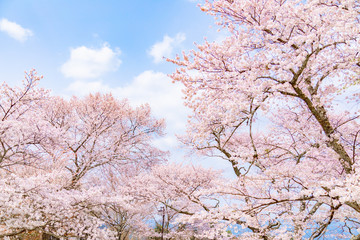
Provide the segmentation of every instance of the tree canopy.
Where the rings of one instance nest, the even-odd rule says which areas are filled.
[[[207,42],[171,61],[181,67],[170,76],[185,86],[185,104],[194,111],[190,121],[187,135],[183,137],[183,141],[201,154],[219,157],[229,162],[236,176],[235,181],[217,190],[236,203],[219,207],[215,215],[210,210],[205,214],[214,225],[224,220],[248,230],[241,234],[244,238],[279,239],[317,239],[323,236],[337,238],[358,235],[360,204],[358,196],[359,164],[359,101],[358,88],[360,68],[360,14],[360,3],[355,1],[311,0],[307,1],[271,0],[267,1],[255,0],[220,0],[206,2],[200,9],[216,17],[218,23],[228,34],[222,42]]]
[[[110,94],[93,94],[83,98],[74,97],[69,100],[52,96],[47,91],[36,86],[40,79],[33,70],[27,74],[22,88],[12,88],[4,83],[0,90],[0,216],[1,227],[0,237],[14,236],[25,231],[36,230],[46,232],[58,237],[81,237],[87,239],[125,239],[133,228],[138,235],[159,238],[161,232],[170,239],[360,239],[360,124],[359,92],[360,72],[360,3],[355,0],[208,0],[201,6],[201,10],[214,16],[225,35],[224,40],[195,45],[196,49],[168,61],[179,66],[170,77],[184,86],[185,105],[193,111],[188,122],[187,133],[179,139],[195,153],[227,162],[234,173],[233,178],[224,177],[221,172],[205,168],[175,163],[166,163],[167,153],[153,145],[153,139],[163,134],[165,121],[153,118],[148,104],[133,109],[126,100],[117,100]]]

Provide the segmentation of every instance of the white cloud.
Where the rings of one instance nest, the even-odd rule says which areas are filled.
[[[153,61],[156,63],[161,63],[159,62],[163,61],[163,57],[170,57],[172,53],[174,48],[179,46],[184,40],[185,42],[186,37],[184,33],[179,33],[174,37],[176,38],[172,38],[167,35],[165,35],[162,41],[156,43],[152,46],[148,52],[149,55],[153,57]]]
[[[136,77],[131,84],[125,87],[116,89],[116,95],[121,97],[125,97],[129,99],[131,103],[136,104],[149,103],[154,113],[155,114],[160,117],[166,117],[171,121],[175,123],[177,116],[176,112],[183,114],[184,109],[181,89],[181,85],[177,83],[175,85],[172,81],[168,76],[161,72],[145,71]]]
[[[14,22],[12,22],[4,18],[0,20],[0,31],[7,33],[9,36],[17,40],[18,41],[22,42],[26,41],[29,37],[33,35],[32,31],[24,28],[18,24]]]
[[[105,73],[112,71],[116,71],[122,62],[119,58],[120,50],[116,49],[115,51],[110,48],[107,44],[104,44],[102,48],[98,49],[89,48],[84,46],[79,47],[74,49],[71,49],[70,58],[67,62],[63,64],[61,68],[61,72],[67,77],[78,79],[88,79],[95,78],[99,77]]]
[[[102,81],[87,82],[81,81],[76,81],[72,83],[71,83],[67,89],[72,92],[75,92],[77,96],[78,95],[84,96],[90,93],[100,92],[102,93],[106,93],[111,92],[111,88],[108,86],[103,84]]]

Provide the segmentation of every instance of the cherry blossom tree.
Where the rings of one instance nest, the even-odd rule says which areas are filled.
[[[106,229],[100,228],[105,223],[91,214],[96,206],[103,203],[109,199],[103,199],[101,189],[97,188],[92,188],[87,191],[82,190],[70,191],[66,189],[60,183],[64,181],[64,176],[61,172],[55,171],[47,174],[39,174],[36,176],[20,177],[13,174],[0,180],[1,193],[0,202],[1,202],[0,213],[1,226],[0,237],[8,237],[17,236],[22,233],[34,231],[45,233],[59,238],[66,237],[85,237],[88,239],[114,239],[114,233]]]
[[[162,231],[166,239],[188,239],[203,231],[204,226],[209,227],[207,222],[204,222],[200,219],[192,221],[187,221],[193,216],[203,211],[207,212],[219,207],[221,195],[214,192],[218,185],[223,184],[224,180],[220,178],[221,172],[195,166],[170,163],[168,164],[162,164],[154,166],[150,172],[140,174],[130,180],[124,190],[128,195],[132,196],[134,206],[146,206],[149,210],[146,221],[152,223],[139,229],[138,233],[144,236],[159,238]],[[186,217],[182,221],[182,215]]]
[[[148,227],[146,222],[149,218],[148,217],[151,213],[153,203],[146,203],[143,201],[138,201],[138,197],[134,196],[130,193],[134,187],[138,187],[131,183],[138,175],[134,175],[134,171],[130,171],[130,176],[122,171],[115,170],[110,168],[105,168],[103,173],[101,174],[101,178],[92,178],[91,181],[96,183],[96,185],[102,186],[104,190],[103,192],[103,196],[107,196],[108,200],[103,204],[99,205],[97,211],[93,213],[96,217],[104,222],[108,228],[115,232],[116,238],[118,240],[125,240],[131,237],[138,237],[142,235],[141,229],[145,229]],[[148,174],[148,171],[143,171],[141,172],[137,172],[137,174]],[[146,189],[146,186],[142,187]]]
[[[81,99],[74,97],[69,101],[56,97],[46,102],[45,111],[45,119],[55,130],[59,136],[56,144],[42,145],[43,152],[48,154],[52,158],[55,163],[65,159],[65,167],[69,172],[71,176],[71,181],[68,187],[73,189],[90,171],[98,171],[100,168],[109,167],[129,176],[138,174],[143,169],[149,169],[152,165],[165,160],[166,153],[156,148],[152,145],[152,139],[157,136],[162,135],[164,124],[163,120],[154,119],[151,114],[149,105],[143,105],[135,109],[130,106],[127,100],[120,101],[116,99],[110,94],[102,95],[98,93]]]
[[[43,139],[46,134],[46,128],[40,125],[44,122],[38,121],[37,117],[40,110],[40,103],[49,97],[48,91],[36,87],[41,77],[37,76],[35,71],[25,74],[25,79],[22,87],[17,87],[13,88],[9,86],[4,82],[1,86],[0,91],[0,116],[1,120],[0,131],[0,168],[9,170],[13,165],[30,165],[37,161],[38,157],[36,152],[28,148],[29,145],[38,145]]]
[[[37,86],[40,79],[33,70],[26,77],[22,88],[13,88],[3,83],[0,94],[0,190],[0,238],[15,236],[28,231],[40,231],[60,238],[69,237],[80,237],[88,239],[119,239],[118,235],[124,232],[114,228],[104,216],[110,206],[122,210],[124,214],[139,213],[140,209],[136,211],[127,208],[127,204],[133,201],[131,196],[125,196],[121,190],[115,191],[106,184],[112,172],[116,174],[119,186],[144,171],[148,171],[152,166],[165,161],[166,153],[153,146],[152,140],[163,133],[164,121],[153,118],[148,105],[132,108],[126,100],[119,101],[109,94],[94,94],[81,99],[74,97],[68,100],[52,96],[45,90]]]
[[[213,190],[230,199],[231,204],[224,204],[216,211],[204,211],[196,216],[214,226],[219,225],[219,232],[211,231],[208,236],[225,238],[220,229],[225,221],[240,229],[239,234],[245,239],[318,239],[323,237],[360,239],[360,211],[359,186],[359,119],[360,33],[360,5],[358,1],[348,0],[341,1],[333,0],[208,0],[200,9],[215,16],[220,27],[227,33],[222,42],[206,42],[189,53],[170,61],[180,66],[171,78],[184,84],[185,104],[194,112],[189,120],[188,133],[181,139],[199,154],[217,157],[229,162],[237,179]]]

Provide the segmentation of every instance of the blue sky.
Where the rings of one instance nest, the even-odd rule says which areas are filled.
[[[162,41],[165,35],[174,38],[180,33],[184,34],[186,39],[175,47],[176,52],[186,49],[193,48],[193,41],[202,42],[203,37],[210,32],[209,26],[212,22],[212,18],[201,12],[193,1],[185,0],[169,0],[95,1],[56,1],[34,0],[30,1],[2,0],[0,4],[0,19],[4,19],[17,24],[23,28],[31,31],[31,36],[19,41],[8,36],[4,30],[0,35],[2,57],[0,62],[5,71],[1,71],[1,77],[7,76],[20,77],[23,71],[34,67],[47,78],[43,82],[44,86],[51,88],[57,93],[62,91],[63,85],[70,82],[70,78],[63,78],[59,70],[62,64],[70,58],[70,50],[83,46],[93,49],[100,49],[105,43],[113,50],[118,49],[122,52],[119,57],[123,63],[114,71],[110,71],[100,76],[107,82],[116,85],[127,82],[140,73],[147,70],[170,72],[175,67],[168,63],[154,63],[152,57],[147,53],[154,44]],[[55,82],[61,81],[62,85]]]
[[[208,40],[222,39],[222,33],[218,33],[212,16],[208,16],[197,7],[198,2],[191,0],[133,0],[129,1],[79,0],[0,0],[0,79],[11,85],[19,85],[26,71],[35,68],[39,74],[44,76],[40,86],[52,90],[52,94],[67,97],[74,95],[82,96],[92,92],[112,92],[117,98],[128,98],[134,106],[145,102],[150,104],[156,117],[166,118],[168,135],[157,142],[162,148],[172,150],[173,154],[172,160],[182,161],[182,153],[179,152],[175,134],[182,134],[185,128],[186,116],[190,113],[182,104],[180,85],[172,84],[167,75],[173,72],[176,66],[163,60],[162,56],[171,57],[194,48],[194,42],[203,43],[206,36]]]

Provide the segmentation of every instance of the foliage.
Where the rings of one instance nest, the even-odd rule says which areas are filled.
[[[129,210],[129,214],[121,224],[137,214],[138,210],[126,209],[127,203],[131,201],[131,197],[121,195],[122,191],[114,191],[109,187],[122,184],[130,178],[150,169],[150,167],[165,160],[166,153],[153,146],[151,142],[154,137],[161,135],[164,125],[162,120],[156,120],[151,116],[149,106],[145,105],[132,109],[126,100],[118,101],[109,94],[105,95],[97,94],[80,99],[74,97],[68,101],[58,97],[51,97],[47,91],[37,87],[40,78],[32,70],[26,77],[22,88],[12,88],[4,83],[1,88],[0,97],[0,214],[1,229],[0,237],[15,236],[26,231],[38,231],[48,233],[57,237],[82,237],[88,239],[115,239],[119,233],[116,229],[117,212],[107,212],[108,218],[101,217],[106,213],[106,205]]]
[[[223,230],[230,226],[241,226],[240,236],[245,239],[317,239],[322,237],[339,238],[349,238],[360,233],[356,230],[360,227],[359,168],[359,105],[358,84],[360,69],[360,6],[358,1],[314,0],[301,1],[297,0],[216,0],[206,2],[200,9],[217,17],[218,23],[229,35],[221,42],[207,42],[189,53],[170,61],[181,67],[170,76],[183,84],[186,104],[193,112],[189,122],[188,133],[181,139],[199,154],[219,157],[229,162],[236,176],[236,180],[225,183],[212,191],[220,194],[229,201],[217,209],[193,213],[185,222],[201,219],[201,223],[212,227],[203,231],[204,236],[226,238]]]
[[[159,238],[159,226],[164,226],[165,238],[180,239],[342,239],[360,239],[360,185],[359,138],[360,14],[360,3],[354,0],[208,0],[200,9],[215,16],[227,36],[222,42],[207,42],[171,61],[180,67],[171,77],[184,85],[185,103],[192,111],[186,135],[180,139],[198,154],[215,157],[228,162],[234,173],[234,179],[224,178],[220,172],[204,168],[178,164],[163,164],[167,155],[152,144],[154,138],[163,134],[164,122],[153,118],[148,105],[132,108],[126,100],[119,101],[109,94],[93,94],[81,99],[74,97],[69,100],[51,96],[47,91],[36,86],[40,79],[33,70],[27,75],[22,88],[12,88],[4,83],[0,90],[0,214],[1,229],[0,237],[16,236],[26,231],[42,231],[58,237],[74,236],[89,239],[120,239],[128,237],[135,228],[140,236]],[[164,207],[164,224],[159,225],[159,207]],[[150,226],[158,222],[155,230]]]

